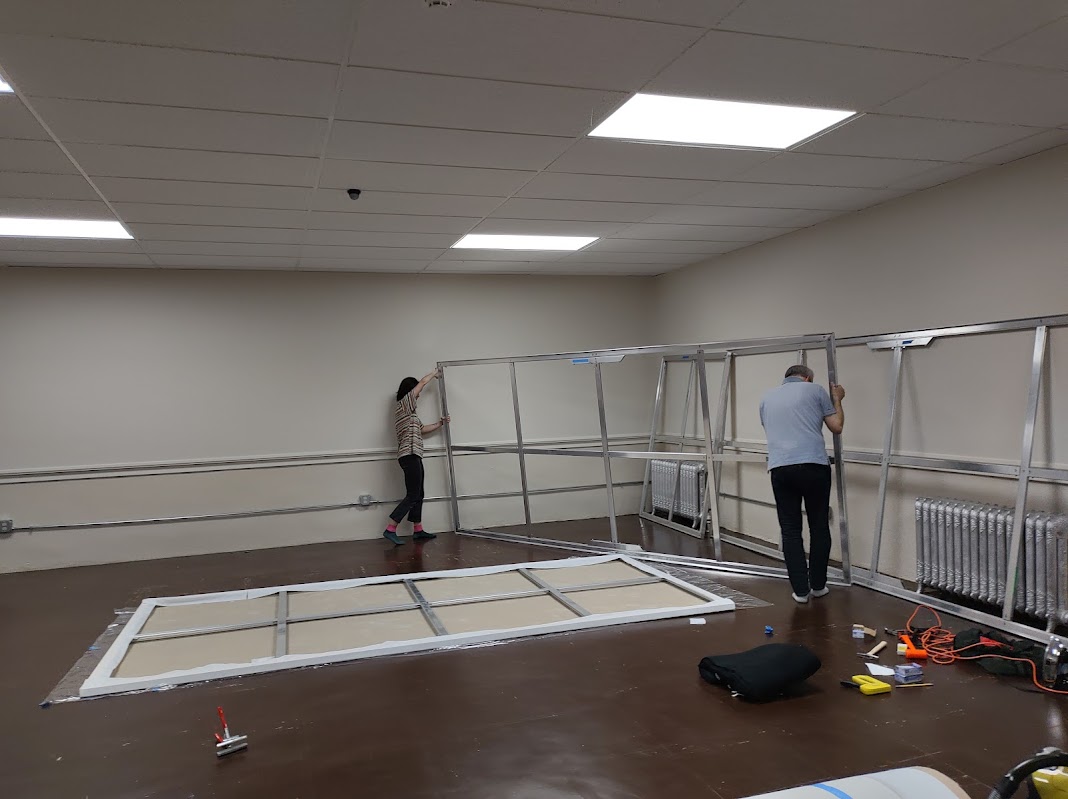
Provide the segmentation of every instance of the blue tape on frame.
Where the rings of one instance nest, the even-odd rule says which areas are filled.
[[[591,362],[589,358],[581,358],[577,359],[572,359],[572,364],[588,364]]]
[[[822,783],[814,784],[812,787],[824,790],[825,791],[838,799],[854,799],[847,794],[839,789],[833,787]]]

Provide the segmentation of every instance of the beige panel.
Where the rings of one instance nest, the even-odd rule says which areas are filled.
[[[269,596],[254,599],[219,602],[213,602],[157,607],[146,622],[141,633],[152,633],[211,626],[238,624],[276,619],[277,613],[277,596]]]
[[[433,637],[434,633],[420,611],[413,610],[297,623],[288,625],[288,654],[294,655],[320,653],[365,647],[387,642],[410,640]]]
[[[358,609],[391,606],[403,604],[413,604],[413,599],[403,585],[394,584],[359,586],[351,588],[323,591],[296,592],[288,594],[289,612],[290,618]]]
[[[259,658],[269,657],[274,654],[275,628],[267,627],[137,643],[132,644],[122,662],[111,676],[119,678],[136,678],[218,664],[243,664]]]
[[[487,630],[504,630],[576,619],[575,614],[558,601],[548,596],[531,597],[466,604],[435,608],[435,613],[450,634],[455,634]]]
[[[571,599],[593,614],[610,613],[650,609],[693,606],[703,604],[703,600],[666,582],[661,582],[635,586],[601,589],[577,592],[569,595]]]
[[[550,585],[561,588],[635,579],[648,576],[647,574],[625,563],[614,561],[600,564],[562,569],[550,569],[532,570],[533,573]]]
[[[432,601],[485,596],[537,589],[537,586],[517,572],[503,572],[496,574],[450,578],[440,578],[416,582],[417,586],[426,599]]]

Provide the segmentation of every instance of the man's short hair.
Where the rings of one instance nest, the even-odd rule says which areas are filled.
[[[812,380],[814,377],[814,372],[809,367],[799,364],[790,367],[785,374],[785,378],[796,377],[801,377],[807,380]]]

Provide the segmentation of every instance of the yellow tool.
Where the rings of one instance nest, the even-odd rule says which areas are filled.
[[[874,677],[867,675],[856,675],[851,678],[851,681],[842,680],[841,685],[859,690],[863,695],[875,695],[891,692],[891,685]]]
[[[1034,772],[1030,777],[1035,791],[1041,799],[1068,799],[1068,769],[1061,767],[1060,768],[1044,769]]]

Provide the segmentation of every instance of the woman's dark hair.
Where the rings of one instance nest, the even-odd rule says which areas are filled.
[[[399,401],[413,390],[419,383],[418,379],[411,377],[406,377],[401,382],[398,388],[396,398]]]

